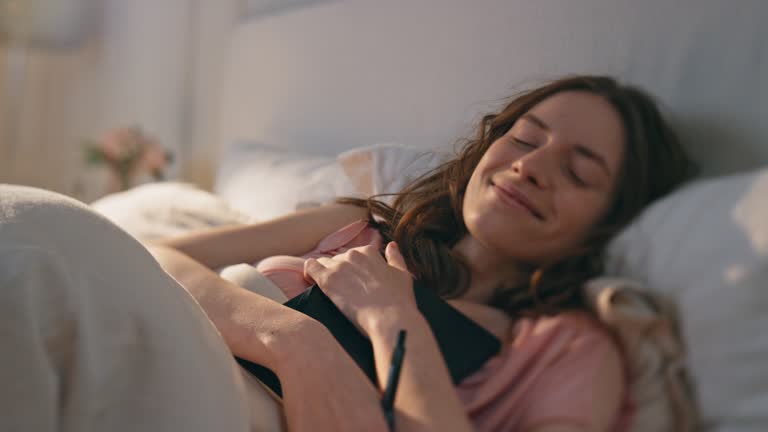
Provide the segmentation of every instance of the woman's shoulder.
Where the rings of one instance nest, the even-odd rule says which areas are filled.
[[[545,365],[536,381],[535,389],[530,395],[532,403],[527,416],[529,424],[556,417],[578,419],[589,426],[590,430],[608,430],[617,420],[617,416],[625,402],[626,380],[624,364],[619,346],[610,332],[599,320],[587,312],[570,311],[551,316],[519,321],[519,331],[510,342],[516,349],[516,353],[529,353],[532,361],[539,361]]]
[[[615,421],[625,396],[625,380],[623,363],[618,346],[608,330],[595,318],[586,312],[572,311],[549,316],[519,318],[512,326],[501,353],[486,364],[484,368],[461,385],[465,401],[480,406],[497,405],[497,409],[507,417],[511,412],[516,418],[516,428],[521,429],[546,422],[560,422],[587,426],[596,430],[605,430]]]
[[[513,330],[509,337],[508,343],[519,344],[548,339],[560,339],[569,341],[569,346],[575,347],[587,344],[606,344],[610,346],[615,345],[612,334],[599,320],[587,311],[569,310],[554,315],[531,317],[522,317],[515,322]]]
[[[567,311],[551,316],[544,316],[533,318],[522,318],[516,321],[506,342],[509,346],[508,351],[514,352],[516,356],[527,355],[549,364],[553,368],[560,368],[564,374],[579,375],[593,374],[601,376],[601,371],[614,375],[622,371],[623,363],[619,346],[613,335],[596,317],[585,311]]]

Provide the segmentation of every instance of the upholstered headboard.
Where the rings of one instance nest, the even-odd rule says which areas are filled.
[[[768,2],[761,0],[644,0],[544,0],[329,0],[262,16],[257,13],[240,22],[231,39],[219,114],[219,146],[247,138],[275,146],[328,154],[356,146],[392,141],[420,147],[448,147],[471,133],[471,125],[484,113],[517,91],[567,73],[607,73],[650,90],[667,107],[685,143],[707,174],[721,174],[768,164]]]

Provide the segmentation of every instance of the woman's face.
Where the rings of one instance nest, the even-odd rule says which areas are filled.
[[[467,187],[463,204],[463,216],[470,235],[484,247],[502,258],[521,263],[539,265],[557,260],[570,250],[580,245],[611,204],[624,152],[624,132],[621,118],[608,101],[600,96],[581,91],[565,91],[549,97],[536,105],[518,120],[509,131],[490,146],[474,170]]]

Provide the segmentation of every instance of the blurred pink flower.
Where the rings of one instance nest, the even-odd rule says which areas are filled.
[[[123,127],[115,130],[107,134],[100,142],[99,147],[106,158],[112,161],[119,161],[134,157],[146,144],[149,139],[138,127]]]
[[[86,155],[88,160],[93,163],[105,163],[111,170],[118,181],[120,191],[129,188],[133,182],[133,178],[145,172],[149,173],[154,178],[159,180],[164,178],[164,170],[171,161],[171,154],[163,149],[158,141],[146,134],[139,127],[122,127],[109,132],[104,136],[102,140],[86,148]]]

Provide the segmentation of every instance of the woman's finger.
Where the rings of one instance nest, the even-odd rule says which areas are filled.
[[[325,270],[326,272],[326,267],[315,259],[313,258],[308,258],[304,263],[304,277],[312,280],[317,281],[320,277]]]
[[[327,257],[319,257],[315,259],[318,263],[327,268],[331,267],[334,263],[334,259]]]
[[[385,249],[385,257],[388,263],[393,266],[403,271],[408,272],[408,269],[404,259],[397,245],[394,241],[390,241],[387,245]]]

